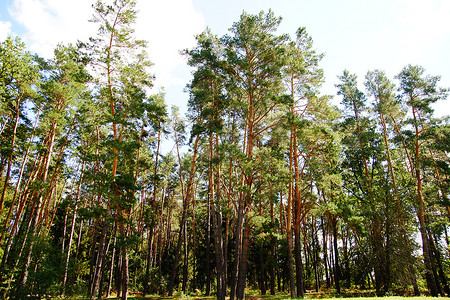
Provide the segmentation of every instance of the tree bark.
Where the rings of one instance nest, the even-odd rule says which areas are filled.
[[[237,299],[240,300],[246,299],[245,298],[246,279],[247,275],[247,268],[248,264],[247,263],[249,246],[250,226],[251,225],[245,224],[244,229],[242,245],[242,257],[240,261],[239,276],[238,275],[237,290]]]
[[[234,254],[235,260],[233,266],[231,281],[230,292],[230,300],[234,300],[237,295],[238,276],[241,271],[240,269],[241,265],[240,261],[242,258],[242,247],[243,241],[242,237],[243,213],[244,215],[243,208],[244,204],[241,195],[240,197],[238,206],[237,217],[235,235],[235,256]]]
[[[261,295],[266,295],[266,289],[267,289],[266,285],[266,281],[265,262],[265,257],[264,248],[262,244],[259,250],[259,284]]]
[[[441,255],[439,250],[437,246],[438,244],[436,237],[432,235],[429,235],[430,247],[436,263],[437,267],[438,277],[442,284],[445,294],[441,293],[442,298],[443,296],[444,298],[446,293],[447,294],[447,298],[450,294],[450,289],[446,275],[443,269],[443,267],[441,259]]]
[[[143,285],[143,296],[146,296],[150,291],[149,283],[150,279],[150,269],[152,262],[152,251],[153,231],[153,227],[148,230],[147,243],[146,267],[146,268]]]
[[[106,242],[107,244],[108,223],[106,219],[102,223],[102,229],[98,248],[97,257],[95,261],[94,270],[92,280],[92,285],[90,293],[90,298],[93,300],[98,292],[102,275],[104,268],[103,264],[104,260],[105,253],[107,246]]]
[[[110,269],[109,276],[108,285],[107,289],[106,298],[110,298],[109,297],[111,293],[112,282],[114,275],[115,253],[116,255],[116,242],[117,238],[116,229],[118,227],[115,227],[113,232],[113,240],[112,249]]]
[[[182,289],[183,293],[186,293],[187,288],[188,274],[188,259],[189,255],[188,248],[188,243],[187,226],[185,226],[184,231],[184,252],[183,259],[184,257],[183,268],[183,272]]]
[[[336,290],[336,291],[339,295],[341,292],[340,282],[341,272],[339,265],[339,261],[338,242],[338,234],[337,221],[335,218],[333,221],[332,219],[333,233],[333,237],[334,257],[334,278]]]
[[[292,247],[293,243],[292,230],[292,212],[293,190],[293,176],[291,175],[289,178],[289,185],[287,205],[286,220],[286,225],[287,247],[288,262],[289,276],[289,282],[290,292],[291,298],[296,298],[297,294],[295,289],[295,285],[294,264]],[[290,174],[294,174],[293,173],[293,165],[294,161],[293,156],[294,139],[293,137],[294,133],[292,128],[291,130],[290,139],[290,145],[289,168]]]
[[[304,285],[303,268],[303,264],[301,252],[301,232],[299,224],[297,225],[299,226],[295,226],[294,231],[295,229],[295,245],[294,249],[295,253],[296,271],[296,281],[297,297],[299,297],[303,298],[304,296]]]
[[[193,184],[195,176],[195,171],[199,138],[197,134],[194,146],[194,153],[192,158],[190,174],[189,181],[187,186],[185,195],[183,198],[183,206],[182,217],[180,223],[180,228],[178,234],[178,239],[175,253],[175,257],[174,264],[172,268],[168,286],[168,292],[169,296],[173,295],[174,286],[177,273],[180,254],[182,244],[183,236],[184,229],[186,225],[188,209],[193,187]],[[181,167],[181,159],[180,161],[180,169]]]
[[[14,150],[16,138],[17,129],[19,121],[20,111],[19,100],[17,100],[16,109],[16,114],[14,124],[13,134],[11,144],[11,153],[9,157],[8,162],[7,170],[1,197],[0,202],[0,217],[2,214],[5,197],[8,186],[11,171],[12,163],[14,156]]]
[[[127,247],[128,246],[124,245],[121,250],[122,264],[122,274],[121,278],[122,294],[121,300],[127,300],[128,298],[128,291],[129,277],[128,262],[128,258]]]
[[[217,296],[216,294],[218,300],[225,300],[227,287],[226,284],[225,258],[222,231],[222,217],[221,212],[217,210],[215,204],[212,204],[212,222],[214,235],[215,257],[216,261],[217,281]]]
[[[412,106],[412,111],[414,119],[415,135],[414,147],[415,151],[415,163],[414,167],[415,169],[416,189],[417,193],[418,205],[417,214],[419,222],[419,228],[421,235],[425,269],[425,275],[428,289],[433,297],[437,297],[438,295],[437,285],[434,278],[433,271],[434,269],[432,260],[430,256],[430,250],[427,232],[427,228],[425,220],[425,204],[423,196],[421,170],[419,164],[421,159],[420,155],[419,136],[419,128],[417,123],[416,110],[414,106]]]

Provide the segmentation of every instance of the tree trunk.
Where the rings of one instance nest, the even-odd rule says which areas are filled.
[[[216,204],[212,204],[212,222],[214,235],[215,257],[216,261],[217,281],[217,296],[216,294],[218,300],[225,300],[227,287],[226,284],[226,278],[225,259],[223,239],[222,232],[222,217],[221,212],[216,210],[215,205]]]
[[[329,288],[331,286],[329,272],[328,251],[328,243],[327,234],[324,222],[323,217],[321,217],[322,238],[323,246],[323,257],[324,269],[326,281],[326,287]]]
[[[187,230],[187,226],[185,226],[184,233],[184,257],[183,270],[183,274],[182,289],[183,293],[186,293],[188,277],[188,241]]]
[[[27,237],[32,229],[31,228],[33,218],[31,217],[34,212],[34,206],[28,209],[29,213],[25,213],[25,215],[22,221],[22,226],[20,226],[19,232],[16,236],[14,244],[20,243],[20,249],[18,250],[17,257],[14,261],[13,265],[11,268],[11,273],[9,277],[7,285],[3,292],[2,299],[6,299],[7,294],[9,291],[10,286],[15,274],[14,271],[18,266],[27,242]],[[4,255],[2,259],[2,270],[4,270],[9,258]],[[20,235],[20,231],[24,231],[22,241],[17,237]],[[29,218],[25,217],[29,214]],[[11,239],[11,244],[12,242],[12,236]],[[9,253],[9,251],[5,253]],[[27,225],[24,224],[27,223]],[[20,290],[20,285],[19,288]]]
[[[209,178],[209,190],[207,198],[207,207],[206,205],[207,213],[207,222],[206,227],[207,225],[206,240],[206,258],[205,256],[206,264],[206,288],[205,295],[208,296],[210,295],[211,283],[210,259],[210,254],[211,234],[210,230],[211,224],[210,226],[211,213],[210,211],[211,201],[214,201],[214,191],[213,178],[212,162],[210,164],[210,168],[208,176]],[[212,161],[212,138],[210,138],[210,160]]]
[[[264,247],[262,244],[259,250],[259,284],[261,295],[266,295],[266,285],[265,258]]]
[[[242,257],[240,261],[239,276],[238,275],[237,290],[237,299],[240,300],[246,299],[245,298],[246,279],[247,273],[247,263],[249,246],[250,226],[251,225],[245,224],[244,229],[242,245]]]
[[[122,274],[121,278],[122,294],[121,300],[127,300],[128,296],[129,273],[128,266],[128,258],[127,249],[126,245],[124,245],[121,250],[122,264]]]
[[[312,227],[313,229],[311,233],[312,246],[313,254],[312,252],[313,258],[313,265],[315,281],[315,288],[316,292],[319,292],[320,282],[318,270],[318,259],[319,255],[318,242],[318,240],[316,244],[316,240],[317,232],[314,217],[312,217]]]
[[[337,231],[338,231],[337,225],[337,221],[335,218],[333,221],[332,219],[333,233],[333,237],[334,257],[334,279],[336,288],[336,292],[339,294],[341,293],[340,282],[341,270],[340,272],[339,262],[338,257],[339,259],[338,244],[338,235]]]
[[[427,235],[427,228],[425,220],[425,204],[423,196],[421,170],[419,165],[420,161],[419,131],[416,116],[416,111],[413,105],[412,110],[414,119],[415,131],[415,138],[414,146],[415,152],[415,172],[417,193],[418,205],[417,214],[419,222],[419,228],[421,235],[425,269],[425,275],[428,289],[433,297],[437,297],[438,295],[437,285],[434,279],[433,272],[434,269],[432,260],[430,256],[430,250],[429,243]]]
[[[11,171],[12,163],[14,156],[14,150],[16,138],[17,128],[18,127],[20,111],[19,100],[17,100],[16,109],[16,114],[14,124],[13,134],[11,144],[11,153],[9,157],[6,175],[0,201],[0,217],[2,214],[5,197],[8,186]]]
[[[111,241],[110,237],[107,237],[106,247],[105,251],[105,255],[103,255],[102,260],[102,268],[100,276],[100,281],[98,291],[98,299],[101,300],[103,295],[103,289],[105,277],[106,260],[109,249],[111,242]]]
[[[270,293],[271,295],[275,295],[275,279],[276,281],[275,274],[275,266],[276,258],[275,260],[276,253],[275,255],[276,242],[274,238],[273,237],[270,241],[269,258],[269,264],[270,284]],[[271,210],[270,208],[272,222],[275,224],[274,205],[274,201],[271,201]]]
[[[152,262],[152,249],[153,231],[153,227],[148,230],[147,245],[146,267],[145,275],[143,285],[143,296],[146,296],[150,291],[149,283],[150,277],[150,269]]]
[[[108,285],[107,289],[106,298],[110,298],[109,297],[111,293],[112,282],[114,275],[114,267],[115,261],[116,245],[117,235],[116,233],[117,227],[114,228],[113,239],[112,249],[110,269],[109,276]]]
[[[444,272],[442,263],[441,259],[441,255],[439,250],[437,246],[438,244],[437,239],[433,235],[429,235],[429,238],[430,246],[434,259],[435,263],[436,262],[439,281],[443,283],[442,284],[444,290],[447,295],[447,298],[450,294],[450,290],[445,272]],[[442,297],[445,297],[444,293],[440,293]]]
[[[290,292],[291,298],[296,298],[297,294],[295,289],[295,285],[294,264],[292,247],[293,243],[292,230],[292,217],[293,185],[293,176],[289,176],[289,188],[287,205],[286,220],[287,251],[288,259],[289,278],[289,282]],[[293,136],[293,129],[291,129],[290,139],[290,145],[289,168],[290,174],[294,173],[293,172],[293,162],[294,164],[293,155],[294,140]]]
[[[303,265],[301,251],[301,235],[300,224],[296,225],[294,229],[295,231],[295,245],[294,249],[295,253],[296,271],[296,281],[297,297],[299,297],[303,298],[304,296],[304,286],[303,269]]]
[[[96,261],[94,266],[94,270],[92,280],[92,287],[90,293],[90,299],[94,299],[99,290],[100,284],[101,279],[104,268],[103,264],[104,260],[105,253],[107,246],[106,242],[107,244],[108,223],[106,219],[102,223],[102,230],[99,243]]]
[[[241,271],[240,269],[241,265],[240,261],[242,258],[242,248],[243,242],[242,233],[243,213],[244,215],[243,208],[244,204],[241,195],[239,198],[239,204],[237,213],[237,217],[235,235],[235,256],[234,254],[235,260],[233,266],[230,290],[230,300],[234,300],[237,295],[238,277]]]
[[[172,267],[171,273],[168,286],[168,292],[169,296],[173,295],[174,286],[177,273],[183,237],[184,229],[186,225],[188,209],[193,187],[193,183],[195,176],[195,171],[199,138],[197,134],[194,147],[194,153],[192,158],[190,174],[188,185],[185,194],[183,198],[183,206],[182,217],[180,223],[180,228],[178,234],[178,239],[175,253],[175,257],[174,264]],[[181,169],[181,160],[179,157],[180,167]],[[180,180],[182,180],[181,172],[180,174]],[[178,142],[176,142],[177,146],[178,149]]]
[[[64,275],[62,285],[63,287],[62,296],[64,296],[66,291],[66,284],[68,273],[68,269],[70,256],[70,252],[72,244],[72,242],[75,226],[76,217],[77,213],[76,214],[77,209],[77,205],[75,205],[74,210],[71,226],[71,228],[69,238],[69,243],[67,247],[67,251],[65,260],[64,269]]]

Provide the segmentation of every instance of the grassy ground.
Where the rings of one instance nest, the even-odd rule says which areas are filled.
[[[432,300],[430,299],[436,300],[437,299],[429,296],[412,297],[400,296],[393,296],[377,297],[374,291],[361,291],[349,290],[342,294],[336,294],[332,290],[328,291],[323,291],[318,293],[314,292],[308,292],[303,299],[309,299],[313,300],[317,299],[336,300],[342,300],[342,298],[351,298],[351,300]],[[212,300],[217,299],[213,296],[206,297],[206,296],[185,295],[181,293],[177,293],[172,297],[167,297],[156,295],[151,295],[144,297],[138,294],[131,294],[127,299],[134,300],[166,300],[170,299],[175,300]],[[291,299],[289,294],[285,293],[278,293],[275,295],[261,295],[256,291],[250,291],[246,293],[246,300],[264,300],[268,299],[279,300],[287,300]],[[68,299],[80,300],[83,298],[65,298]],[[112,297],[107,299],[115,300],[120,298]],[[450,299],[445,297],[438,297],[441,299]]]
[[[379,297],[351,297],[352,300],[412,300],[435,300],[436,298],[431,297],[427,296],[413,297],[393,296]],[[179,299],[194,300],[212,300],[216,298],[212,296],[207,297],[183,296],[178,298],[166,297],[146,297],[144,298],[140,297],[138,298],[130,297],[127,299],[134,300],[141,300],[145,299],[156,300]],[[254,295],[246,297],[246,299],[251,300],[263,300],[267,299],[282,300],[288,300],[292,299],[288,295],[282,294],[284,295],[267,295],[263,296],[259,295]],[[345,298],[344,296],[337,298],[336,297],[326,298],[324,299],[335,300]],[[308,295],[303,299],[312,299]],[[438,299],[450,299],[446,297],[441,297]],[[116,298],[108,298],[111,299],[118,299]]]
[[[368,295],[356,295],[356,293],[347,294],[335,295],[320,293],[307,293],[303,299],[317,299],[338,300],[342,300],[342,298],[351,298],[351,300],[418,300],[435,300],[437,299],[429,296],[412,297],[398,296],[390,296],[380,297]],[[192,296],[177,294],[172,297],[149,296],[144,298],[142,297],[129,297],[130,300],[163,300],[174,299],[197,300],[212,300],[216,298],[213,296],[206,297],[204,296]],[[246,295],[246,299],[251,300],[264,300],[268,299],[279,300],[287,300],[291,299],[289,295],[284,293],[278,293],[275,295],[266,295],[262,296],[255,293]],[[445,297],[440,297],[440,299],[450,299]],[[116,298],[109,298],[112,299],[118,299]]]

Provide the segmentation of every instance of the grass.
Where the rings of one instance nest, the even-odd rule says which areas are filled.
[[[330,300],[342,300],[342,298],[350,298],[353,300],[412,300],[435,300],[437,299],[429,296],[410,297],[404,296],[386,296],[382,297],[372,296],[364,296],[366,297],[356,296],[342,295],[338,297],[335,297],[331,295],[328,297],[319,297],[310,293],[305,295],[304,299],[316,299],[318,298]],[[153,296],[143,297],[130,297],[127,299],[134,300],[163,300],[174,299],[197,300],[208,300],[217,299],[213,296],[198,296],[180,295],[176,295],[173,297]],[[275,295],[260,295],[254,294],[250,295],[246,295],[246,299],[251,300],[263,300],[267,299],[276,300],[289,300],[291,299],[289,295],[280,293]],[[439,297],[439,299],[450,299],[446,297]],[[119,299],[117,298],[108,298],[111,299]]]
[[[435,300],[437,299],[429,296],[392,296],[376,297],[374,290],[363,291],[348,290],[341,294],[335,294],[333,290],[318,292],[306,292],[304,299],[313,299],[340,300],[343,298],[351,298],[351,300],[429,300]],[[178,300],[212,300],[216,299],[215,296],[185,295],[182,293],[175,293],[173,297],[154,295],[150,295],[143,297],[139,294],[130,294],[128,299],[133,300],[166,300],[171,299]],[[274,295],[260,295],[258,291],[254,290],[246,291],[246,300],[264,300],[268,299],[275,300],[291,300],[289,293],[277,293]],[[447,297],[439,297],[439,299],[450,299]],[[82,298],[64,298],[67,299],[84,299]],[[118,298],[110,297],[109,299],[120,299]]]
[[[377,300],[435,300],[435,298],[428,296],[411,297],[401,296],[392,296],[378,297],[351,297],[352,300],[372,300],[370,299]],[[130,297],[127,299],[134,300],[160,300],[175,299],[198,300],[217,299],[213,296],[205,297],[187,296],[183,296],[179,298],[167,297],[144,297],[146,298],[140,297],[136,298],[134,297]],[[289,295],[263,295],[265,296],[257,295],[247,296],[246,299],[251,300],[262,300],[266,299],[281,300],[290,300]],[[347,297],[343,297],[335,298],[337,297],[325,298],[331,300],[336,300],[341,299]],[[439,299],[450,299],[450,298],[446,297],[439,297]],[[304,299],[310,299],[307,294]],[[110,299],[120,299],[118,298],[107,298]]]

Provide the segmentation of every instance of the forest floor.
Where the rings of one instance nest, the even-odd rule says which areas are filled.
[[[426,300],[437,299],[430,296],[391,296],[378,297],[372,292],[350,292],[343,294],[339,294],[319,292],[320,293],[310,292],[305,294],[304,299],[325,299],[329,300],[347,298],[351,298],[351,300],[374,300],[379,299],[386,300]],[[179,294],[175,294],[173,297],[155,296],[142,297],[130,295],[129,300],[167,300],[171,299],[200,300],[210,300],[217,299],[213,296],[196,296]],[[246,299],[251,300],[264,300],[268,299],[279,300],[287,300],[291,299],[289,294],[285,293],[278,293],[275,295],[261,295],[256,292],[246,294]],[[438,297],[441,299],[450,299],[447,297]],[[119,299],[117,298],[108,298],[111,299]]]
[[[319,292],[307,291],[303,299],[310,299],[343,300],[343,298],[348,298],[352,300],[426,300],[437,299],[427,295],[426,290],[421,294],[424,296],[415,297],[417,296],[391,296],[377,297],[374,290],[366,290],[362,291],[349,289],[340,294],[336,294],[333,290],[327,290]],[[173,297],[154,295],[149,295],[143,298],[141,293],[131,293],[128,298],[130,300],[213,300],[217,298],[214,296],[186,295],[182,293],[175,293]],[[246,291],[246,300],[287,300],[291,299],[289,294],[285,292],[279,292],[274,295],[267,294],[262,296],[257,290]],[[66,299],[81,300],[85,298],[74,297],[76,298],[63,298]],[[121,299],[113,296],[106,299],[111,300]],[[439,299],[450,299],[449,297],[439,297]]]
[[[324,299],[335,300],[345,298],[350,298],[353,300],[432,300],[437,299],[430,296],[409,297],[407,296],[391,296],[379,297],[375,296],[367,297],[355,297],[351,296],[341,295],[341,297],[337,297],[323,298]],[[213,296],[208,297],[204,296],[196,297],[198,296],[163,297],[160,297],[150,296],[148,297],[129,297],[128,300],[162,300],[175,299],[198,300],[210,300],[217,299]],[[282,300],[287,300],[291,299],[289,295],[285,294],[279,294],[275,295],[254,295],[246,297],[246,299],[253,300],[263,300],[267,299]],[[307,295],[302,299],[314,299],[314,297],[310,297]],[[439,299],[450,299],[450,298],[446,297],[439,297]],[[120,299],[118,298],[107,298],[110,299]]]

